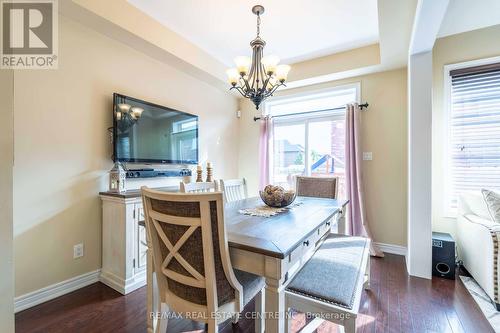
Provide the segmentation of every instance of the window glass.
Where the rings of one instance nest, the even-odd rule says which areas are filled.
[[[339,197],[345,197],[345,113],[344,106],[357,100],[358,92],[357,86],[347,86],[337,88],[332,91],[279,99],[267,104],[266,111],[273,116],[274,121],[273,150],[273,157],[270,162],[271,182],[276,185],[280,185],[286,188],[295,188],[295,176],[300,175],[323,177],[339,176]]]
[[[468,191],[477,191],[483,188],[492,189],[500,189],[500,63],[497,69],[489,66],[486,70],[480,67],[471,68],[469,73],[466,69],[450,71],[451,82],[449,130],[448,155],[449,166],[448,179],[448,195],[446,204],[449,212],[453,212],[457,207],[458,193]]]

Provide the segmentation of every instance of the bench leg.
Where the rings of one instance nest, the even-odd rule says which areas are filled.
[[[364,284],[364,289],[366,290],[370,290],[370,282],[371,276],[370,263],[371,259],[372,258],[368,257],[366,266],[365,277],[366,280]]]
[[[284,329],[284,333],[289,333],[292,331],[291,330],[293,319],[292,314],[293,316],[293,312],[290,306],[290,303],[287,297],[285,295],[285,318]]]
[[[355,317],[351,317],[351,318],[344,320],[344,332],[347,333],[355,333],[356,331],[356,319]]]

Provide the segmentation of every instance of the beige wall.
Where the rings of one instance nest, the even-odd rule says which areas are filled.
[[[13,220],[12,216],[13,212],[13,187],[12,183],[13,163],[13,103],[14,97],[13,92],[14,78],[13,71],[7,70],[0,70],[0,100],[2,104],[0,111],[2,121],[0,123],[0,150],[1,154],[0,161],[0,269],[0,332],[14,332],[13,298],[14,282],[13,247]]]
[[[112,167],[110,138],[106,128],[112,126],[112,92],[118,92],[199,115],[200,119],[200,159],[214,161],[216,177],[234,177],[238,175],[237,166],[238,144],[236,110],[238,101],[232,96],[207,84],[64,17],[59,18],[59,70],[18,71],[15,75],[15,126],[14,211],[16,295],[20,295],[87,272],[99,269],[101,265],[101,213],[98,192],[107,188],[107,171]],[[85,257],[73,261],[73,245],[81,242],[85,245]]]
[[[329,55],[300,62],[293,64],[293,69],[288,78],[288,82],[290,82],[312,78],[331,74],[360,69],[366,67],[374,66],[380,64],[380,48],[378,43]]]
[[[362,128],[363,150],[373,152],[373,161],[363,161],[364,173],[364,187],[366,198],[367,216],[374,235],[374,241],[384,243],[406,246],[406,183],[407,147],[406,143],[407,133],[407,113],[406,68],[347,79],[304,88],[293,89],[284,91],[282,95],[332,87],[350,83],[361,82],[361,99],[370,103],[368,111],[362,113]],[[258,113],[249,101],[240,99],[240,108],[242,112],[239,129],[240,138],[239,175],[248,179],[250,193],[257,194],[258,182],[258,147],[259,123],[252,120]]]
[[[496,56],[500,56],[500,24],[489,28],[481,29],[444,38],[438,39],[434,45],[433,54],[433,145],[432,159],[433,169],[432,199],[433,230],[438,231],[455,233],[455,219],[446,217],[444,206],[445,175],[445,158],[444,153],[445,143],[445,133],[446,129],[445,124],[446,116],[443,109],[444,98],[443,94],[444,86],[444,65],[451,64]]]

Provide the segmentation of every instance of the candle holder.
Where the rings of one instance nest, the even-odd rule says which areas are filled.
[[[207,175],[206,182],[212,182],[213,180],[213,169],[210,163],[207,163]]]
[[[202,172],[203,172],[200,166],[197,170],[197,175],[196,182],[203,182],[202,176]]]

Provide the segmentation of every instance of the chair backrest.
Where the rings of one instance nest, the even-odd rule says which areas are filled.
[[[315,177],[297,176],[296,181],[297,195],[302,196],[312,197],[327,198],[331,198],[336,199],[338,196],[338,177]]]
[[[224,198],[226,202],[230,202],[244,199],[248,198],[247,185],[245,178],[240,179],[220,180],[220,186],[224,194]]]
[[[180,185],[180,192],[183,193],[194,193],[215,192],[219,190],[219,189],[217,181],[212,181],[214,182],[195,182],[187,183],[181,182]]]
[[[181,313],[194,312],[201,312],[209,319],[211,314],[223,306],[224,311],[238,313],[242,310],[243,302],[242,286],[235,277],[230,260],[224,221],[222,192],[190,194],[161,192],[142,187],[142,193],[148,242],[152,251],[155,270],[161,299],[171,307],[173,311]]]

